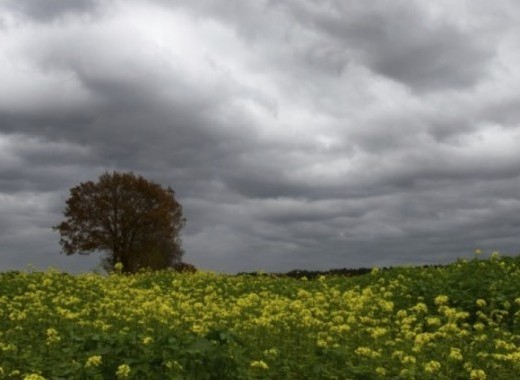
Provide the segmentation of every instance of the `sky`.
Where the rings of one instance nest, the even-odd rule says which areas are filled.
[[[183,233],[184,260],[198,267],[219,272],[311,270],[444,263],[473,256],[474,249],[516,256],[520,251],[520,4],[514,0],[365,1],[361,0],[45,0],[0,0],[0,270],[52,267],[73,273],[89,272],[98,266],[100,254],[66,256],[60,253],[59,234],[50,228],[63,220],[63,210],[71,187],[97,178],[106,171],[131,171],[161,185],[173,188],[187,220]]]

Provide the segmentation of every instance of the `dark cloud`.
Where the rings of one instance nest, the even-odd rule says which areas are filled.
[[[279,270],[445,262],[469,254],[476,247],[516,254],[518,244],[520,169],[517,61],[513,19],[483,2],[475,9],[488,11],[491,22],[476,11],[465,11],[458,5],[426,5],[419,2],[301,1],[275,2],[213,1],[152,1],[51,3],[45,10],[35,2],[5,2],[0,34],[0,73],[3,79],[0,96],[0,265],[4,268],[23,268],[29,262],[41,267],[55,265],[75,271],[92,269],[99,257],[60,257],[57,235],[49,227],[58,222],[70,187],[97,177],[106,170],[130,170],[174,189],[188,221],[184,234],[186,260],[204,268],[233,272],[258,269]]]
[[[348,63],[348,57],[367,65],[376,72],[420,92],[447,89],[462,88],[476,85],[486,73],[495,53],[493,45],[484,45],[474,34],[474,30],[464,30],[456,21],[433,16],[428,8],[413,2],[396,2],[391,4],[383,1],[378,1],[367,4],[362,1],[354,0],[343,2],[326,2],[320,3],[300,1],[289,3],[296,20],[308,28],[314,28],[323,34],[328,43],[337,48],[324,61],[324,65],[330,65],[330,57],[340,68]]]

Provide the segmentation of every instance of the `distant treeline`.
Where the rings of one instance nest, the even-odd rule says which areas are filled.
[[[261,276],[270,276],[279,277],[300,278],[304,277],[308,279],[314,279],[320,276],[342,276],[349,277],[362,275],[370,273],[372,270],[372,268],[366,268],[350,268],[332,269],[325,271],[296,270],[292,270],[288,272],[284,273],[268,273],[259,271],[255,272],[241,272],[236,275]],[[433,264],[435,265],[426,265],[418,266],[416,267],[429,268],[437,268],[442,267],[447,265]],[[382,268],[377,268],[380,270],[388,270],[394,267],[384,267]]]
[[[344,276],[356,276],[366,274],[371,272],[371,268],[362,268],[352,269],[345,268],[341,269],[333,269],[325,271],[294,270],[284,273],[277,273],[255,272],[241,272],[236,275],[261,276],[286,277],[293,278],[300,278],[304,277],[308,279],[314,279],[322,275],[327,276],[331,275]]]

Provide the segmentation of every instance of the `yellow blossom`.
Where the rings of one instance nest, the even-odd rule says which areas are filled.
[[[324,348],[328,346],[328,343],[326,339],[320,338],[319,338],[316,343],[318,347]]]
[[[425,372],[430,373],[435,373],[439,371],[441,367],[441,364],[437,361],[432,360],[424,365],[424,368]]]
[[[275,348],[271,348],[271,349],[264,350],[264,355],[268,356],[275,357],[279,355],[279,350]]]
[[[505,340],[500,339],[496,339],[494,340],[495,348],[498,350],[512,350],[516,349],[516,345],[514,343],[510,342],[506,342]]]
[[[118,263],[115,263],[114,267],[114,271],[117,273],[121,273],[123,269],[123,264],[120,262],[116,262]]]
[[[401,360],[402,363],[405,364],[415,364],[416,362],[416,358],[412,356],[408,355],[405,355]]]
[[[1,342],[0,343],[0,351],[9,352],[13,352],[17,350],[17,348],[15,345],[11,343],[5,344]]]
[[[453,346],[450,350],[449,358],[452,360],[457,361],[462,361],[463,359],[463,357],[460,349],[458,348],[453,348]]]
[[[427,317],[426,320],[426,324],[429,326],[440,326],[441,324],[441,319],[438,317]]]
[[[438,295],[434,300],[435,305],[437,305],[438,306],[447,304],[449,299],[448,296],[444,295]]]
[[[397,350],[392,353],[392,358],[397,358],[402,359],[403,355],[404,357],[404,352],[400,350]]]
[[[486,372],[480,369],[472,369],[470,373],[470,380],[486,380],[487,378]]]
[[[358,347],[355,351],[356,354],[360,356],[364,356],[370,358],[377,358],[381,356],[382,355],[378,352],[373,350],[368,347]]]
[[[377,327],[373,329],[372,330],[370,333],[371,337],[375,339],[380,338],[378,337],[384,336],[387,332],[388,331],[384,328],[380,327]]]
[[[269,369],[269,367],[265,362],[261,360],[256,360],[258,361],[252,361],[250,364],[251,367],[253,368],[265,370]]]
[[[127,378],[129,375],[131,371],[130,367],[126,364],[121,364],[123,365],[119,365],[117,371],[116,370],[116,375],[118,379]]]
[[[407,310],[400,309],[402,310],[399,310],[396,314],[397,317],[401,319],[406,317],[409,314],[405,311]]]
[[[38,374],[29,374],[24,376],[23,380],[45,380],[45,377],[42,376]]]
[[[174,360],[175,361],[168,361],[163,365],[167,366],[165,367],[173,371],[177,371],[176,372],[184,370],[181,364]]]
[[[386,312],[390,312],[392,311],[394,307],[394,303],[391,301],[382,300],[381,302],[380,300],[380,306],[382,310]]]
[[[382,367],[377,367],[375,371],[377,375],[381,376],[385,376],[387,373],[386,369]]]
[[[506,360],[510,361],[517,364],[520,363],[520,351],[517,351],[510,353],[506,355]]]
[[[58,331],[53,328],[48,328],[46,331],[46,333],[47,337],[46,342],[48,345],[59,342],[61,340],[61,336],[60,338]]]
[[[153,338],[148,336],[144,337],[142,341],[143,345],[147,345],[153,342]]]
[[[415,313],[426,313],[428,310],[427,305],[421,302],[419,303],[418,303],[410,309]]]
[[[86,369],[87,368],[92,367],[96,367],[102,364],[102,357],[99,355],[93,355],[88,358],[85,364]]]

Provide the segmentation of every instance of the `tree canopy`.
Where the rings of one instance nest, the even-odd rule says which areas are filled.
[[[70,189],[70,196],[66,202],[66,207],[64,212],[65,220],[52,228],[60,232],[60,244],[64,253],[68,255],[90,253],[94,251],[102,251],[107,253],[104,263],[105,269],[112,269],[117,262],[122,263],[124,272],[134,272],[141,268],[162,269],[169,267],[180,261],[183,254],[181,243],[180,232],[186,220],[182,215],[182,206],[176,201],[174,192],[170,187],[165,188],[131,172],[119,173],[115,171],[111,173],[106,172],[100,176],[97,182],[90,181],[82,183]]]

